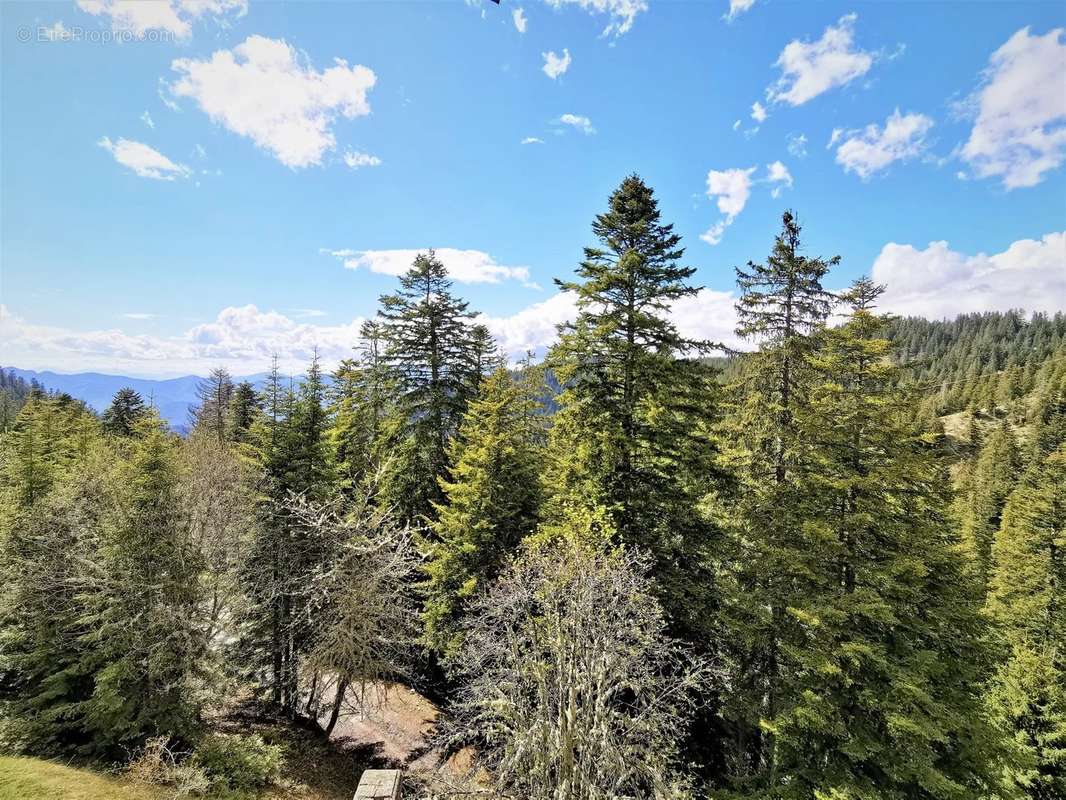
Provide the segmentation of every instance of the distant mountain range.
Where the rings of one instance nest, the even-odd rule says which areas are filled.
[[[107,408],[116,392],[122,388],[129,387],[138,392],[146,402],[155,406],[163,419],[173,428],[180,431],[186,429],[189,419],[189,408],[197,403],[197,387],[204,377],[192,375],[162,380],[146,379],[89,372],[85,373],[65,374],[48,371],[25,370],[14,367],[3,367],[5,371],[12,372],[28,381],[35,380],[46,389],[57,392],[64,392],[87,403],[94,411],[101,412]],[[264,373],[234,379],[234,381],[249,380],[258,386],[264,378]]]

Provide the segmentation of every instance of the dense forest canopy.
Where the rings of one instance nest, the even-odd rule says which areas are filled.
[[[112,763],[160,742],[183,756],[171,766],[204,775],[201,793],[220,790],[211,712],[246,691],[281,718],[331,732],[342,714],[384,682],[400,681],[439,701],[436,742],[445,753],[473,746],[476,791],[525,798],[766,798],[818,800],[1066,798],[1066,316],[986,313],[945,321],[890,317],[877,308],[882,288],[866,278],[832,293],[834,254],[808,255],[797,216],[787,211],[767,257],[737,269],[739,328],[752,351],[723,361],[711,343],[685,339],[668,319],[671,303],[697,292],[680,237],[661,216],[653,190],[636,175],[625,178],[592,224],[593,241],[561,288],[576,297],[578,313],[543,362],[507,366],[432,251],[420,254],[363,330],[353,354],[328,375],[316,356],[297,380],[273,370],[260,388],[217,369],[202,383],[188,436],[176,436],[137,392],[123,389],[102,414],[0,371],[0,747],[17,752]]]

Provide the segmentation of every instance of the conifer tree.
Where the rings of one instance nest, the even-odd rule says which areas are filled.
[[[863,278],[843,297],[851,308],[847,323],[821,331],[818,348],[806,354],[806,366],[814,380],[793,418],[801,447],[798,462],[808,464],[801,538],[814,555],[794,580],[797,589],[788,613],[794,621],[781,644],[781,683],[774,714],[761,724],[774,733],[772,757],[763,784],[769,796],[787,798],[833,797],[934,798],[983,796],[995,774],[994,753],[984,749],[992,731],[984,722],[976,690],[986,676],[988,655],[983,648],[978,596],[966,578],[956,538],[944,514],[948,501],[944,471],[908,421],[907,396],[894,387],[889,343],[882,336],[885,320],[872,310],[882,288]]]
[[[463,419],[458,437],[451,443],[452,479],[440,479],[447,501],[439,506],[427,566],[425,642],[444,658],[455,653],[459,645],[461,621],[473,599],[486,590],[522,540],[535,530],[541,496],[540,473],[544,428],[543,418],[538,414],[538,398],[543,381],[540,370],[528,365],[516,379],[502,367],[485,380],[480,395],[471,402]]]
[[[262,405],[253,385],[248,381],[241,381],[234,387],[227,415],[228,420],[226,438],[230,441],[241,443],[245,442],[252,427],[262,409]]]
[[[992,713],[1008,730],[1018,751],[1016,761],[1007,772],[1008,789],[1016,789],[1032,800],[1046,800],[1066,796],[1066,444],[1030,469],[1007,501],[1000,528],[995,539],[987,608],[1007,655],[996,676],[988,701]]]
[[[689,282],[695,270],[680,263],[684,252],[672,225],[663,223],[654,193],[637,175],[631,175],[611,194],[607,211],[597,216],[592,225],[599,246],[586,248],[574,282],[559,281],[560,288],[575,295],[578,312],[574,324],[566,326],[549,360],[564,388],[551,433],[552,462],[547,479],[551,497],[546,508],[545,534],[588,530],[594,535],[641,546],[655,556],[665,606],[677,631],[698,629],[706,607],[707,575],[702,575],[709,532],[697,513],[698,501],[714,483],[714,447],[708,431],[715,414],[716,383],[714,371],[698,358],[709,346],[682,336],[667,314],[673,303],[696,295],[700,289]]]
[[[102,416],[104,430],[117,436],[128,437],[132,436],[139,420],[148,412],[140,395],[134,390],[128,387],[119,390],[114,396],[112,402]]]
[[[1021,466],[1019,453],[1008,421],[1005,417],[995,428],[982,446],[969,479],[969,490],[966,499],[962,524],[963,543],[974,562],[978,583],[982,588],[987,586],[991,564],[992,543],[996,532],[999,528],[1003,507],[1018,478]]]
[[[819,343],[816,336],[830,312],[832,297],[822,286],[822,279],[839,258],[824,259],[802,255],[799,225],[791,212],[784,212],[782,228],[766,264],[749,263],[747,269],[736,269],[740,288],[737,334],[758,344],[758,351],[745,356],[745,365],[730,390],[732,412],[724,428],[730,447],[725,454],[741,485],[725,512],[729,533],[722,549],[725,645],[729,686],[724,713],[732,729],[733,774],[760,781],[776,773],[774,731],[759,724],[780,714],[782,700],[789,692],[790,677],[782,664],[784,643],[796,636],[797,621],[788,609],[801,606],[808,572],[817,568],[810,563],[816,556],[802,534],[807,493],[803,490],[807,474],[795,419],[805,411],[814,379],[808,359]]]
[[[87,629],[83,637],[87,652],[84,668],[92,672],[93,694],[76,710],[90,738],[84,749],[97,755],[118,753],[123,746],[137,746],[147,737],[159,735],[185,741],[196,732],[200,702],[203,698],[202,667],[206,643],[198,615],[201,609],[200,558],[176,512],[176,440],[165,432],[159,418],[150,413],[137,422],[130,456],[119,464],[118,514],[101,529],[100,568],[86,589]]]
[[[445,267],[432,250],[417,256],[410,270],[400,278],[400,289],[393,294],[381,296],[379,315],[386,343],[384,359],[397,383],[397,405],[394,422],[399,438],[389,476],[382,490],[385,500],[395,507],[402,520],[419,523],[432,518],[434,504],[444,499],[436,478],[446,475],[448,443],[456,431],[466,404],[478,386],[470,379],[473,354],[468,304],[453,295]]]
[[[332,422],[328,435],[342,490],[352,496],[361,496],[372,476],[376,476],[379,468],[388,455],[388,422],[393,413],[395,385],[391,371],[385,360],[385,344],[382,327],[378,322],[368,321],[361,326],[357,359],[342,360],[334,374],[331,407]]]
[[[264,392],[264,413],[253,428],[255,459],[261,471],[260,500],[254,534],[244,570],[245,585],[252,599],[244,645],[250,662],[269,669],[272,698],[288,715],[295,716],[299,697],[301,663],[309,645],[310,633],[304,613],[311,574],[321,567],[327,557],[321,542],[308,535],[310,530],[294,521],[289,510],[294,496],[313,503],[329,499],[333,490],[333,467],[326,436],[328,419],[325,407],[325,385],[316,353],[299,387],[284,387],[275,362]]]
[[[200,404],[192,411],[193,427],[216,439],[220,443],[226,441],[230,425],[229,414],[234,392],[234,384],[228,371],[220,366],[212,369],[209,377],[201,381],[196,389]]]
[[[84,407],[38,396],[25,406],[13,431],[0,442],[5,470],[0,473],[0,610],[0,682],[3,686],[5,743],[15,749],[49,756],[69,752],[86,740],[75,710],[93,691],[91,675],[84,667],[85,602],[80,596],[86,575],[96,564],[96,541],[111,497],[114,455],[101,438],[99,424]]]

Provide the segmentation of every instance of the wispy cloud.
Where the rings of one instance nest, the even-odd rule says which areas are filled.
[[[126,167],[139,176],[159,180],[171,181],[178,177],[185,178],[191,174],[191,170],[186,165],[174,162],[161,153],[146,144],[136,141],[121,138],[116,142],[105,136],[96,143],[111,154],[116,162]]]
[[[586,135],[591,135],[597,133],[589,117],[567,113],[560,116],[555,122],[559,124],[572,127],[580,131]]]
[[[544,63],[542,70],[547,76],[553,80],[566,73],[571,63],[571,58],[568,49],[564,48],[562,57],[558,55],[553,51],[543,52]]]

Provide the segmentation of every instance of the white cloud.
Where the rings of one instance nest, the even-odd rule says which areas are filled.
[[[834,87],[842,86],[865,74],[873,64],[873,54],[854,48],[854,25],[857,15],[853,13],[841,17],[836,26],[828,26],[819,40],[812,42],[793,40],[786,45],[775,64],[782,72],[781,76],[767,91],[767,97],[774,102],[785,102],[793,106],[801,105]]]
[[[567,113],[562,115],[555,121],[556,123],[573,127],[587,135],[595,134],[596,130],[593,126],[589,117]]]
[[[460,283],[498,283],[504,280],[516,280],[531,288],[540,288],[531,282],[528,266],[510,266],[498,264],[493,257],[483,251],[448,248],[435,248],[435,254],[448,270],[449,277]],[[347,269],[356,270],[362,268],[377,273],[398,276],[407,272],[418,254],[427,252],[429,248],[413,249],[369,250],[360,251],[347,248],[335,250],[325,249],[319,251],[339,259]]]
[[[560,292],[545,300],[534,304],[510,316],[494,317],[482,314],[476,319],[487,326],[509,358],[517,362],[528,350],[540,354],[557,339],[557,325],[573,320],[576,315],[576,303],[572,294]]]
[[[830,138],[826,146],[826,149],[831,149],[841,138],[845,132],[843,128],[833,128]]]
[[[530,350],[540,356],[558,339],[557,326],[575,320],[577,313],[576,301],[572,293],[560,292],[543,301],[533,304],[513,314],[505,316],[480,315],[476,321],[485,324],[496,338],[507,357],[515,363]],[[734,293],[703,289],[697,295],[679,299],[669,311],[669,316],[683,336],[693,339],[725,343],[733,348],[740,345],[733,332],[736,325]]]
[[[752,177],[756,167],[745,169],[735,168],[721,171],[713,170],[709,171],[706,179],[707,187],[706,192],[708,197],[716,201],[717,209],[726,216],[702,234],[700,238],[713,246],[719,243],[726,229],[744,208],[751,193]]]
[[[766,120],[768,116],[766,109],[760,102],[756,101],[752,104],[751,118],[760,124]]]
[[[771,196],[777,198],[783,189],[792,187],[793,179],[787,167],[780,160],[766,165],[766,174],[760,178],[753,178],[756,167],[709,171],[706,181],[707,185],[706,193],[709,198],[716,201],[717,210],[724,216],[699,237],[712,246],[719,244],[726,230],[744,209],[750,197],[753,186],[757,184],[768,184],[771,188]]]
[[[779,197],[783,188],[791,188],[793,185],[793,179],[787,167],[779,160],[767,165],[767,174],[764,180],[772,185],[771,196],[775,199]]]
[[[169,89],[164,78],[160,77],[157,83],[157,94],[161,102],[169,109],[176,112],[181,112],[180,106],[168,95]]]
[[[160,180],[173,180],[177,177],[188,177],[191,172],[187,166],[173,161],[146,144],[121,138],[114,144],[106,135],[97,142],[99,146],[110,152],[116,161],[140,176]]]
[[[970,100],[978,115],[972,130],[960,154],[978,177],[1000,177],[1006,190],[1032,186],[1042,181],[1046,172],[1058,168],[1066,157],[1066,88],[1062,82],[1066,71],[1066,43],[1062,42],[1063,28],[1057,28],[1042,36],[1032,36],[1027,27],[1018,31],[992,55],[984,76],[984,85]]]
[[[803,134],[794,134],[790,133],[787,137],[787,149],[790,154],[797,158],[803,158],[807,156],[807,148],[808,138]]]
[[[380,158],[369,154],[349,150],[344,153],[343,158],[346,165],[352,169],[356,169],[367,166],[378,166],[383,163]]]
[[[544,144],[543,140],[537,137],[526,137],[520,141],[522,145],[539,144]]]
[[[327,326],[299,323],[276,311],[261,311],[254,305],[224,308],[212,322],[197,325],[177,336],[131,335],[117,329],[80,331],[54,326],[38,325],[16,316],[0,304],[0,340],[5,341],[5,357],[23,368],[74,371],[96,370],[112,373],[163,376],[194,373],[205,374],[212,366],[226,366],[235,374],[246,374],[267,369],[274,353],[278,354],[282,370],[295,373],[303,372],[316,346],[327,368],[350,355],[363,321],[360,317],[345,325]]]
[[[568,49],[564,48],[562,56],[558,56],[554,51],[543,52],[544,63],[542,70],[548,77],[554,80],[567,71],[571,63],[571,58]]]
[[[725,18],[731,21],[741,14],[749,10],[755,4],[755,0],[730,0],[728,13]]]
[[[162,31],[181,39],[189,37],[192,29],[191,23],[202,17],[210,16],[223,25],[230,15],[243,16],[247,11],[248,5],[247,0],[77,0],[77,6],[83,11],[92,15],[110,18],[112,30],[128,32],[140,37],[150,31]]]
[[[732,127],[733,130],[736,131],[741,127],[742,121],[738,118],[734,123]]]
[[[886,310],[903,315],[918,315],[931,318],[952,317],[962,313],[1016,309],[1053,313],[1066,309],[1066,232],[1045,234],[1040,240],[1025,239],[1013,242],[1004,252],[989,256],[982,253],[971,256],[952,250],[945,241],[932,242],[923,251],[909,245],[890,243],[885,245],[871,268],[872,279],[887,286],[880,305]]]
[[[519,7],[513,10],[512,17],[514,25],[518,32],[523,34],[526,32],[528,20],[526,16],[523,8]]]
[[[887,119],[883,129],[875,124],[868,125],[860,131],[850,131],[834,137],[843,139],[836,152],[836,162],[842,166],[846,172],[853,172],[865,180],[896,161],[904,161],[920,155],[926,147],[925,136],[934,124],[932,119],[919,113],[900,114],[898,107]]]
[[[576,5],[592,14],[608,14],[610,19],[608,26],[602,32],[602,36],[621,36],[630,30],[638,14],[648,10],[648,3],[644,0],[544,0],[548,5],[557,9],[567,5]]]
[[[247,137],[287,166],[294,168],[320,164],[324,153],[336,147],[332,126],[338,115],[349,119],[370,114],[367,94],[377,81],[374,72],[363,65],[349,66],[345,60],[336,58],[333,66],[320,72],[300,58],[296,50],[286,42],[253,35],[232,50],[217,50],[208,61],[182,57],[172,62],[172,69],[182,76],[169,87],[174,96],[192,98],[212,119],[237,134]]]
[[[147,110],[142,113],[140,119],[148,128],[153,129],[155,128],[155,124],[148,111]]]

